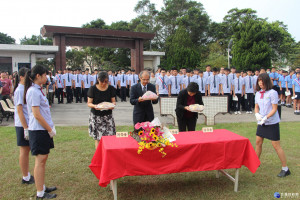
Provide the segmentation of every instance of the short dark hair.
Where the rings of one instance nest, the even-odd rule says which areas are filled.
[[[266,89],[267,92],[268,90],[272,89],[273,85],[269,76],[267,73],[263,73],[259,75],[257,79],[256,90],[256,91],[260,91],[261,89],[258,83],[260,81],[258,80],[262,80],[264,85]]]
[[[208,67],[211,67],[211,65],[206,65],[206,69]]]
[[[191,82],[187,87],[187,91],[190,92],[195,93],[199,92],[199,85],[197,83],[193,82]]]
[[[241,73],[241,71],[240,70],[236,70],[236,73]]]
[[[100,71],[102,72],[98,73],[98,79],[100,82],[104,82],[105,80],[109,78],[108,75],[109,74],[105,71]]]
[[[231,68],[232,69],[236,69],[233,65]]]
[[[191,70],[189,69],[186,70],[187,73],[191,73]]]
[[[178,71],[176,67],[174,66],[173,65],[172,70],[174,70]]]
[[[199,70],[199,73],[203,73],[203,71],[201,70]]]
[[[230,69],[228,68],[223,69],[226,71],[230,71]]]
[[[166,69],[165,68],[161,68],[161,71],[166,71]]]
[[[215,66],[212,71],[214,72],[218,72],[218,70]]]

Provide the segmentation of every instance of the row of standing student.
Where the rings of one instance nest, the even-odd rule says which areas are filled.
[[[54,148],[53,136],[57,134],[52,120],[48,101],[41,87],[47,82],[47,71],[45,67],[37,65],[30,70],[26,68],[21,68],[18,73],[17,84],[14,92],[15,114],[15,124],[17,139],[17,144],[20,148],[19,162],[22,174],[23,175],[21,183],[24,184],[35,184],[37,192],[36,199],[42,199],[46,198],[48,199],[55,198],[57,194],[52,194],[51,192],[56,190],[56,187],[45,187],[45,171],[47,159],[51,148]],[[29,151],[35,157],[34,176],[29,173]]]

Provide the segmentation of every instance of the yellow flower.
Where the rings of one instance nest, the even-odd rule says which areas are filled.
[[[140,136],[143,135],[144,132],[142,130],[138,132],[139,137]]]
[[[152,138],[155,140],[158,140],[158,137],[155,135],[154,134]]]
[[[155,128],[153,128],[150,130],[151,131],[149,132],[154,134],[155,132]]]
[[[158,144],[155,146],[160,147],[163,145],[161,143],[156,143]]]

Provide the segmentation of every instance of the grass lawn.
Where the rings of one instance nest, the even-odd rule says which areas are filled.
[[[286,154],[288,161],[288,165],[291,170],[292,175],[281,179],[276,177],[281,169],[281,164],[269,140],[265,141],[261,158],[261,166],[254,175],[245,166],[240,169],[239,193],[233,192],[233,183],[222,174],[219,180],[215,178],[215,171],[195,172],[153,176],[124,177],[118,180],[118,196],[120,200],[140,200],[157,199],[161,200],[202,199],[274,199],[274,192],[285,193],[300,193],[300,122],[282,122],[280,125],[282,146]],[[98,199],[102,200],[113,199],[112,193],[109,189],[109,187],[103,188],[98,185],[98,180],[92,173],[88,167],[95,151],[93,139],[88,136],[87,127],[56,127],[58,135],[55,138],[55,147],[49,155],[46,171],[46,185],[51,186],[55,185],[59,188],[56,192],[58,199]],[[0,148],[0,199],[35,199],[36,192],[34,185],[25,186],[21,184],[21,174],[18,163],[19,149],[16,145],[16,140],[15,129],[12,127],[0,127],[0,139],[1,143]],[[219,124],[214,126],[214,129],[226,129],[248,138],[255,147],[255,139],[256,127],[255,123],[233,123],[231,124]],[[132,131],[132,126],[119,126],[116,131]],[[33,175],[34,157],[30,156],[30,171]],[[228,170],[233,175],[234,170]],[[198,131],[203,127],[197,126]]]

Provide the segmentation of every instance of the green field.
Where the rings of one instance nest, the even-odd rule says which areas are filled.
[[[281,164],[269,140],[265,141],[261,158],[261,166],[254,175],[246,167],[242,167],[240,171],[239,192],[235,193],[233,190],[233,183],[221,174],[220,180],[215,178],[215,171],[196,172],[153,176],[125,177],[118,180],[118,196],[120,200],[137,200],[164,199],[168,200],[195,199],[242,199],[274,199],[274,192],[285,193],[299,193],[300,199],[300,122],[283,122],[280,124],[281,134],[281,143],[287,157],[289,167],[291,171],[292,175],[282,179],[275,177],[281,171]],[[46,185],[51,186],[55,185],[59,188],[56,192],[58,199],[97,199],[102,200],[113,199],[112,193],[109,189],[109,187],[103,188],[98,185],[98,181],[88,167],[94,153],[94,140],[88,136],[87,127],[56,127],[57,131],[57,135],[55,138],[55,147],[49,155],[46,170]],[[16,144],[15,128],[11,127],[0,127],[0,172],[1,176],[0,199],[34,199],[36,193],[34,185],[25,186],[21,184],[21,174],[18,163],[19,150]],[[255,137],[256,127],[255,123],[233,123],[231,124],[219,124],[214,126],[215,129],[226,129],[248,138],[255,147]],[[133,127],[127,126],[119,126],[116,131],[131,131]],[[31,155],[30,162],[31,173],[33,174],[34,159]],[[228,170],[233,175],[234,170]],[[197,129],[201,129],[200,125]]]

